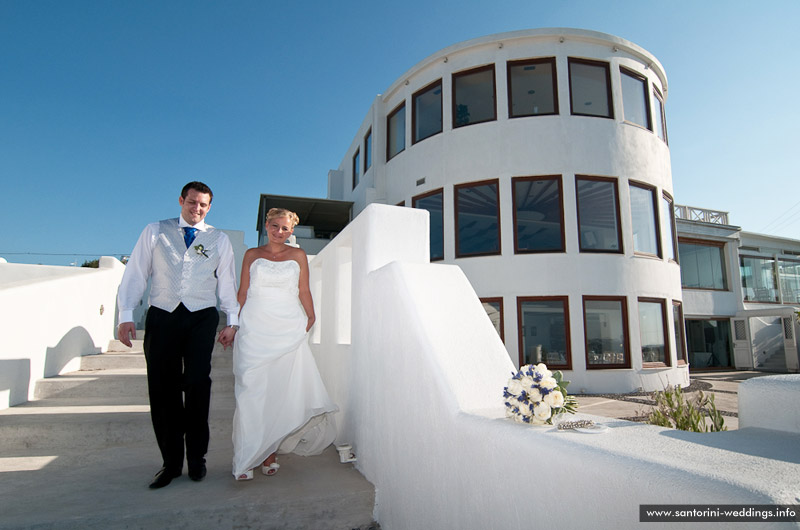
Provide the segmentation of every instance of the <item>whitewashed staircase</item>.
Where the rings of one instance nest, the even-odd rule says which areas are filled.
[[[252,482],[236,482],[231,475],[231,424],[234,406],[231,350],[215,349],[212,366],[211,442],[208,457],[208,476],[200,483],[191,482],[185,474],[161,490],[148,490],[147,485],[161,464],[150,421],[144,358],[140,340],[131,349],[112,343],[109,353],[82,358],[82,370],[40,381],[35,388],[35,400],[0,412],[0,497],[2,504],[0,528],[53,529],[133,529],[137,528],[204,529],[252,528],[267,529],[327,529],[378,528],[372,520],[375,488],[350,464],[340,464],[334,447],[316,457],[280,456],[281,470],[274,478],[258,474]]]

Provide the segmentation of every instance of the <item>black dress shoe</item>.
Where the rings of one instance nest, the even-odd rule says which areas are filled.
[[[193,481],[202,481],[205,477],[207,473],[207,469],[205,464],[198,464],[198,465],[189,466],[188,473],[189,478]]]
[[[162,467],[155,475],[153,480],[149,485],[149,489],[158,489],[166,486],[170,484],[173,478],[181,476],[181,471],[173,471],[169,470],[165,467]]]

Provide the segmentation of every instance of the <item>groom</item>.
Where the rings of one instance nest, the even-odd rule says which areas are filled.
[[[200,482],[206,475],[205,457],[209,440],[209,421],[211,357],[219,316],[216,306],[219,292],[220,307],[227,315],[227,326],[220,332],[218,340],[226,347],[232,343],[238,326],[239,305],[237,301],[234,256],[228,236],[204,222],[213,198],[212,189],[200,182],[190,182],[183,188],[179,199],[180,217],[152,223],[145,227],[129,259],[119,290],[119,340],[128,347],[136,336],[132,312],[139,304],[149,279],[152,283],[145,326],[144,353],[146,358],[151,417],[163,464],[148,487],[155,489],[163,487],[182,474],[184,455],[184,435],[189,478]]]

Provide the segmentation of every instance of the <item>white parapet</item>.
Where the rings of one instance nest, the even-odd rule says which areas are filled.
[[[800,434],[800,409],[798,405],[800,401],[800,375],[790,374],[786,375],[778,375],[755,378],[745,381],[739,385],[738,400],[739,428],[753,427]]]
[[[99,261],[99,268],[69,267],[5,263],[0,265],[0,379],[0,409],[22,403],[34,397],[35,382],[40,379],[79,369],[80,356],[104,352],[114,337],[116,317],[116,294],[125,268],[117,259],[103,256]]]

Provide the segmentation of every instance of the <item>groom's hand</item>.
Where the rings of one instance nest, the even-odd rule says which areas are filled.
[[[219,333],[218,342],[222,344],[224,349],[232,345],[236,334],[236,329],[229,326],[226,327]]]
[[[135,326],[133,322],[126,322],[118,324],[118,340],[130,348],[132,345],[131,339],[136,339],[136,331]]]

